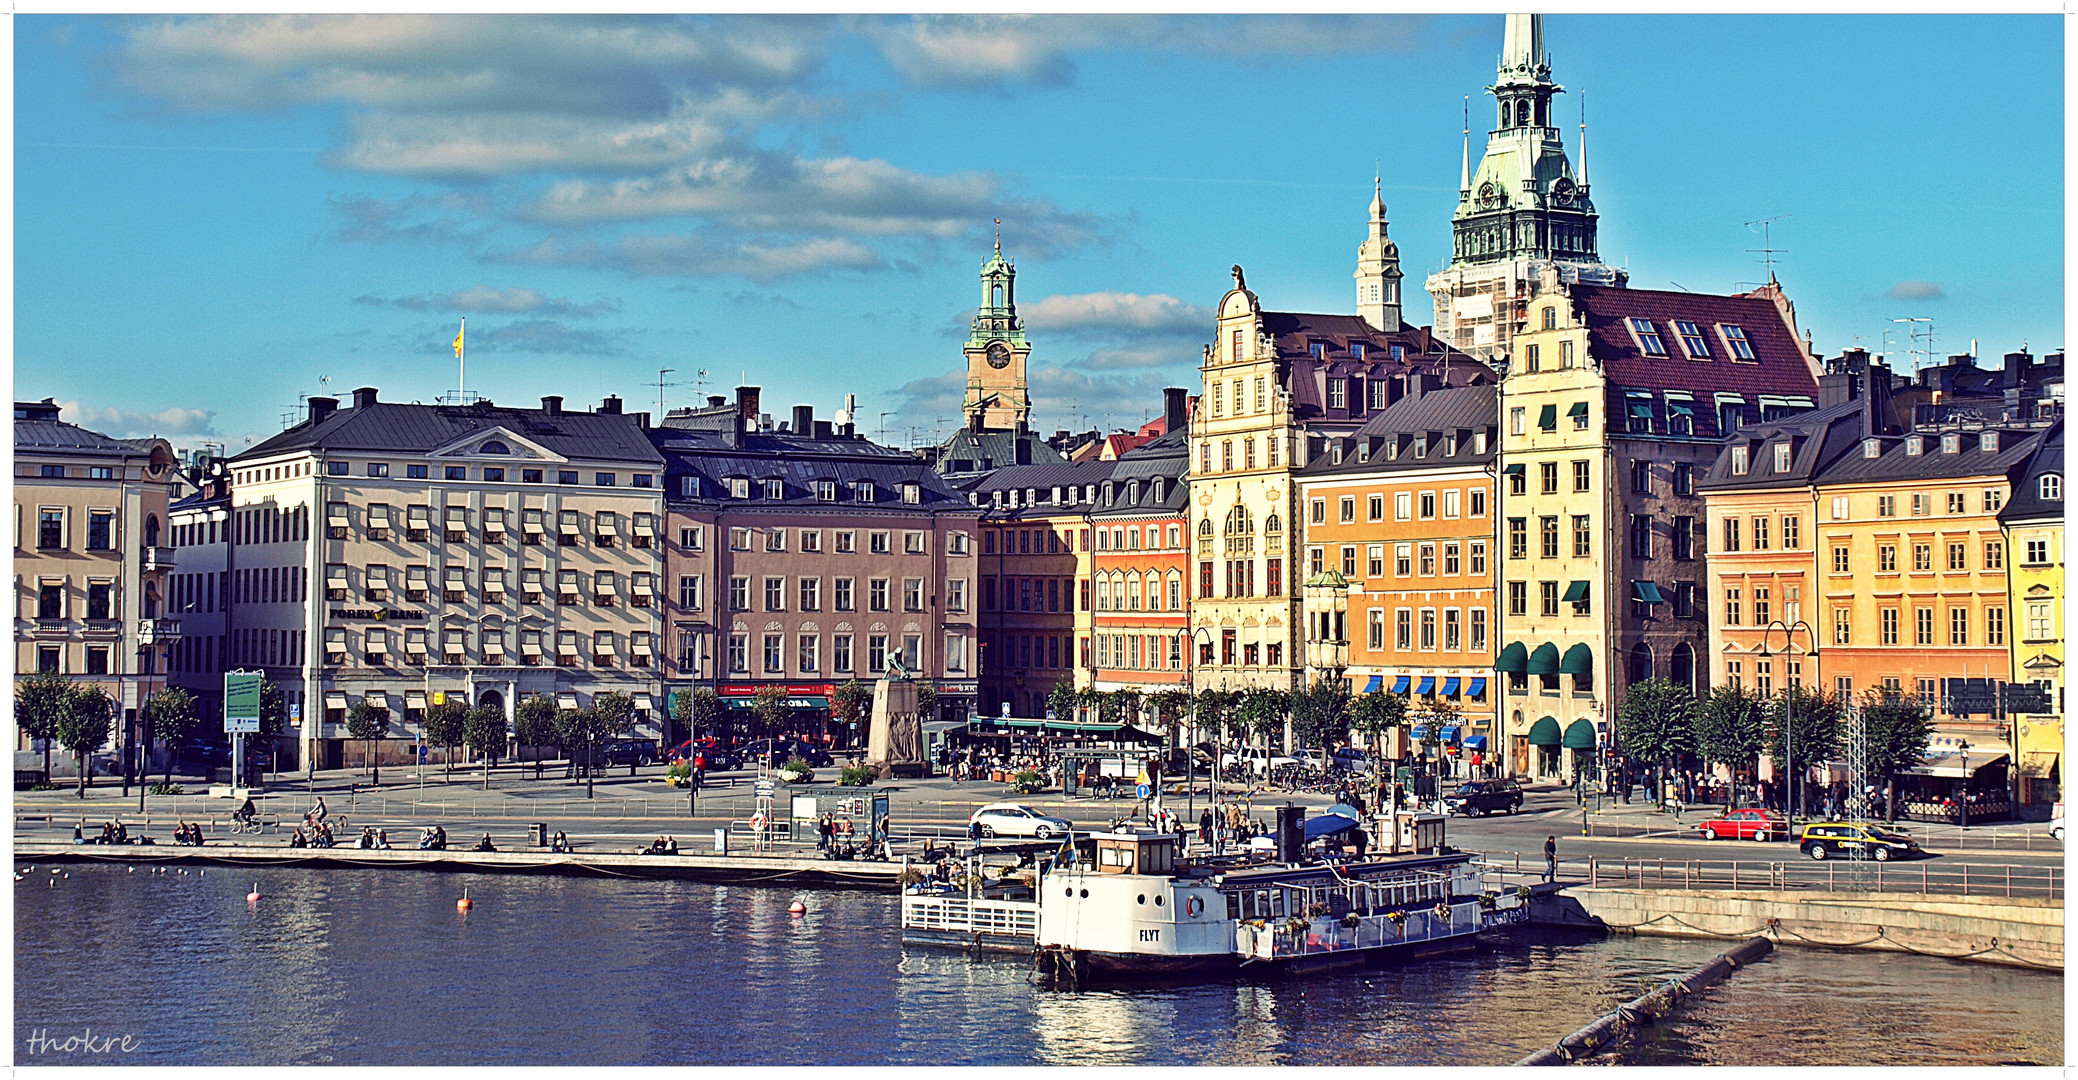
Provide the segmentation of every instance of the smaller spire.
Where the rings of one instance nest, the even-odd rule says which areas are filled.
[[[1370,208],[1371,217],[1374,223],[1383,224],[1385,220],[1386,208],[1382,198],[1382,176],[1374,175],[1374,198]]]
[[[995,233],[994,250],[996,254],[1000,255],[1001,251],[1001,219],[994,219]]]
[[[1461,177],[1460,186],[1461,196],[1470,190],[1469,149],[1469,94],[1464,97],[1464,116],[1463,145],[1461,163]]]
[[[1587,131],[1587,126],[1585,122],[1585,101],[1586,91],[1582,90],[1580,94],[1580,157],[1579,186],[1585,189],[1588,184]]]

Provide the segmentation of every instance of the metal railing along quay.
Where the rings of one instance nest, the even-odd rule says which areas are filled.
[[[1904,862],[1798,861],[1782,862],[1693,860],[1591,856],[1585,861],[1588,886],[1666,889],[1862,891],[1874,893],[2022,897],[2062,900],[2066,886],[2063,869],[2057,866],[1941,864],[1931,861]]]

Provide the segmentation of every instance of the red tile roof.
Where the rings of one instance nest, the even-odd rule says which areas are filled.
[[[1809,395],[1816,392],[1816,373],[1786,316],[1765,290],[1731,296],[1577,285],[1569,288],[1575,310],[1588,326],[1591,355],[1602,363],[1610,383],[1645,389]],[[1641,349],[1626,320],[1633,318],[1650,319],[1667,351],[1665,356],[1648,356]],[[1694,322],[1705,338],[1709,360],[1690,359],[1674,324],[1677,320]],[[1729,356],[1721,327],[1734,324],[1744,330],[1756,357],[1754,362],[1738,361]]]

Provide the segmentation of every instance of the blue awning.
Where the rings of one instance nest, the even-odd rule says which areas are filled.
[[[1395,694],[1405,695],[1408,691],[1411,681],[1410,676],[1404,675],[1398,676],[1392,688],[1392,692]]]
[[[1306,819],[1304,823],[1305,838],[1309,842],[1356,827],[1359,821],[1355,818],[1336,813],[1331,813]]]
[[[1383,677],[1378,675],[1373,675],[1369,679],[1364,692],[1369,693],[1376,693],[1381,691],[1383,683]]]
[[[1457,742],[1460,732],[1460,727],[1453,725],[1442,727],[1441,731],[1440,740],[1445,743],[1453,743]]]
[[[1487,737],[1483,735],[1470,735],[1463,738],[1462,745],[1468,749],[1483,751],[1487,745]]]
[[[1429,731],[1428,725],[1416,725],[1410,729],[1410,736],[1414,741],[1419,742],[1426,741]]]
[[[1422,676],[1416,689],[1416,693],[1421,696],[1427,696],[1432,694],[1434,690],[1436,681],[1435,676]]]
[[[1485,677],[1472,677],[1466,692],[1467,696],[1474,698],[1481,698],[1485,696],[1487,680]]]
[[[1461,681],[1460,677],[1445,677],[1441,694],[1445,697],[1458,697]]]

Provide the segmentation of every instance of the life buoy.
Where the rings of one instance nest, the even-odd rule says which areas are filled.
[[[765,830],[766,824],[766,819],[764,813],[760,812],[754,815],[750,822],[753,833],[761,833]]]
[[[1186,906],[1186,912],[1191,917],[1196,917],[1202,913],[1204,906],[1202,898],[1194,896],[1187,899]]]

